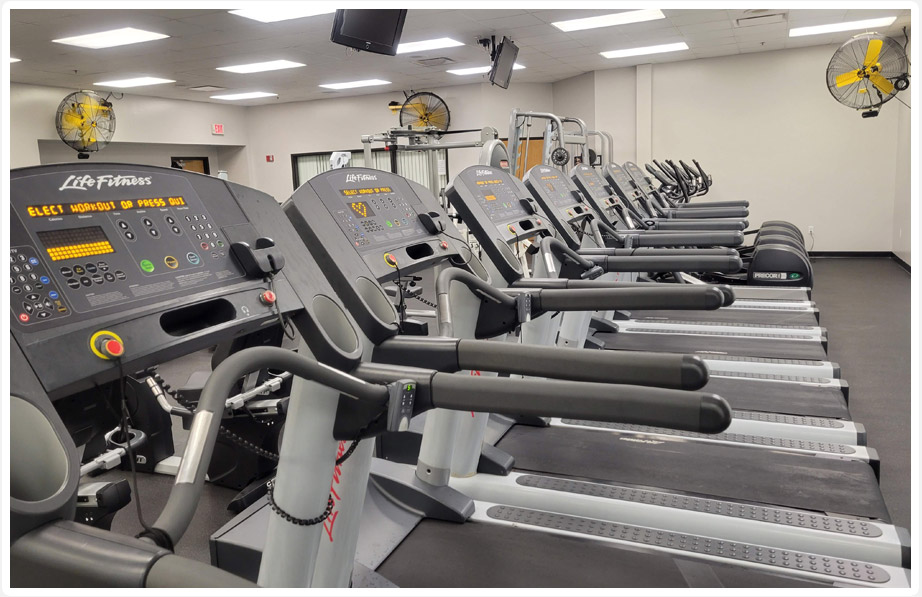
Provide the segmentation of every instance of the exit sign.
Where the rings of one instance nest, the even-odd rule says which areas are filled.
[[[224,125],[222,124],[213,124],[212,127],[212,134],[215,135],[224,135]]]

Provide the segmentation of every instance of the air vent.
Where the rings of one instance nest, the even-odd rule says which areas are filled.
[[[432,58],[420,60],[416,61],[415,63],[422,66],[429,67],[440,66],[448,64],[452,64],[457,62],[447,57],[435,57],[437,58]]]
[[[786,21],[786,15],[783,13],[773,13],[769,14],[761,14],[735,19],[735,26],[740,28],[764,25],[782,23]]]
[[[219,86],[204,85],[204,86],[191,87],[187,89],[192,91],[205,92],[221,91],[227,89]]]

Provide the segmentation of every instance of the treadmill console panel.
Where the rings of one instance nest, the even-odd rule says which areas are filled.
[[[420,215],[433,219],[417,195],[402,177],[388,172],[366,169],[349,168],[334,170],[317,176],[308,183],[351,247],[361,256],[379,281],[395,276],[398,267],[402,275],[428,266],[431,262],[457,255],[458,249],[454,244],[427,229]],[[432,224],[438,228],[443,216],[437,213]],[[292,197],[300,210],[307,206],[297,200],[298,193]]]
[[[255,241],[257,234],[224,181],[163,168],[109,164],[59,164],[11,171],[10,189],[10,285],[11,331],[49,395],[58,395],[97,384],[119,375],[113,361],[119,355],[124,367],[145,366],[165,350],[179,351],[178,345],[193,338],[204,347],[209,334],[231,334],[260,324],[260,319],[274,316],[274,310],[258,301],[263,280],[248,280],[231,254],[230,245],[235,240]],[[283,309],[295,308],[295,300],[281,274],[276,281],[280,297],[285,296]],[[118,340],[110,347],[121,355],[106,354],[102,342]]]
[[[630,196],[635,199],[642,199],[643,195],[628,173],[624,169],[623,167],[615,163],[610,163],[605,166],[605,176],[612,187],[620,197]]]
[[[20,177],[11,182],[11,306],[17,326],[43,328],[56,326],[58,320],[85,321],[96,311],[143,302],[241,277],[242,273],[230,257],[226,238],[202,201],[183,177],[122,172],[112,187],[88,174]]]
[[[381,307],[386,303],[368,298],[377,286],[400,276],[405,276],[434,267],[442,261],[449,260],[461,263],[470,258],[470,252],[455,237],[453,225],[442,211],[428,208],[412,185],[401,176],[383,171],[359,168],[343,168],[322,173],[301,186],[284,205],[285,212],[304,244],[317,259],[318,266],[368,337],[375,341],[381,341],[396,334],[396,312],[387,307],[375,309],[375,304]],[[381,291],[380,295],[389,305],[390,301]]]
[[[551,234],[551,228],[539,206],[522,185],[507,172],[486,166],[472,166],[462,171],[445,190],[450,203],[460,212],[464,222],[475,236],[508,281],[518,279],[522,274],[521,266],[511,247],[524,239]]]
[[[583,202],[582,196],[563,172],[551,166],[539,165],[529,170],[524,179],[525,185],[568,245],[574,249],[578,249],[581,243],[577,231],[593,212],[590,206]]]
[[[656,190],[652,182],[643,170],[636,164],[632,162],[625,162],[624,168],[629,176],[631,177],[638,187],[646,193],[649,193]]]
[[[597,212],[606,216],[609,225],[614,225],[621,219],[616,210],[623,209],[618,198],[609,192],[603,179],[595,169],[585,164],[580,164],[571,171],[571,179],[583,194],[589,204],[593,206]]]

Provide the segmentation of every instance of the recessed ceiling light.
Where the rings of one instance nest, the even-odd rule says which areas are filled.
[[[337,90],[380,85],[387,85],[392,82],[378,79],[371,79],[369,80],[362,80],[349,82],[325,84],[319,85],[320,87]]]
[[[224,67],[217,67],[216,70],[220,70],[237,73],[251,73],[278,70],[305,66],[305,64],[286,60],[276,60],[265,62],[246,64]]]
[[[21,59],[12,57],[10,57],[9,60],[10,63],[18,62],[22,60]]]
[[[139,77],[137,78],[99,82],[94,83],[94,85],[107,87],[126,88],[169,83],[173,83],[176,81],[153,77]]]
[[[645,9],[585,18],[555,22],[551,24],[563,31],[574,31],[627,24],[662,19],[666,17],[659,9]]]
[[[198,86],[187,88],[191,91],[202,92],[207,92],[220,91],[226,89],[226,88],[218,86],[208,85],[204,85],[202,86]]]
[[[264,23],[268,23],[319,15],[335,13],[335,9],[303,7],[296,3],[292,3],[288,6],[274,4],[269,8],[234,10],[229,12],[235,15],[259,21]]]
[[[436,39],[404,43],[399,44],[396,53],[399,54],[411,52],[420,52],[430,50],[461,46],[465,45],[463,43],[449,38],[440,38]]]
[[[150,41],[168,38],[168,35],[128,27],[118,29],[71,37],[52,40],[52,42],[94,49],[106,48]]]
[[[891,25],[896,20],[897,16],[893,16],[866,20],[846,22],[823,25],[794,28],[790,29],[789,36],[793,37],[818,34],[882,27],[886,27]]]
[[[277,93],[261,92],[249,92],[243,93],[211,96],[211,99],[230,100],[228,101],[240,100],[253,99],[277,96]]]
[[[678,43],[668,44],[635,48],[626,49],[603,52],[599,53],[606,58],[619,58],[643,55],[669,52],[685,50],[689,49],[686,43],[680,42]]]
[[[445,72],[456,75],[462,75],[481,74],[489,72],[492,67],[490,66],[484,66],[480,67],[475,67],[460,69],[452,69]],[[518,63],[514,63],[513,70],[518,70],[527,68]]]

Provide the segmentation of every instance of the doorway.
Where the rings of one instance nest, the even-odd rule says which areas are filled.
[[[209,161],[208,157],[171,157],[170,159],[172,168],[180,169],[210,175]]]

